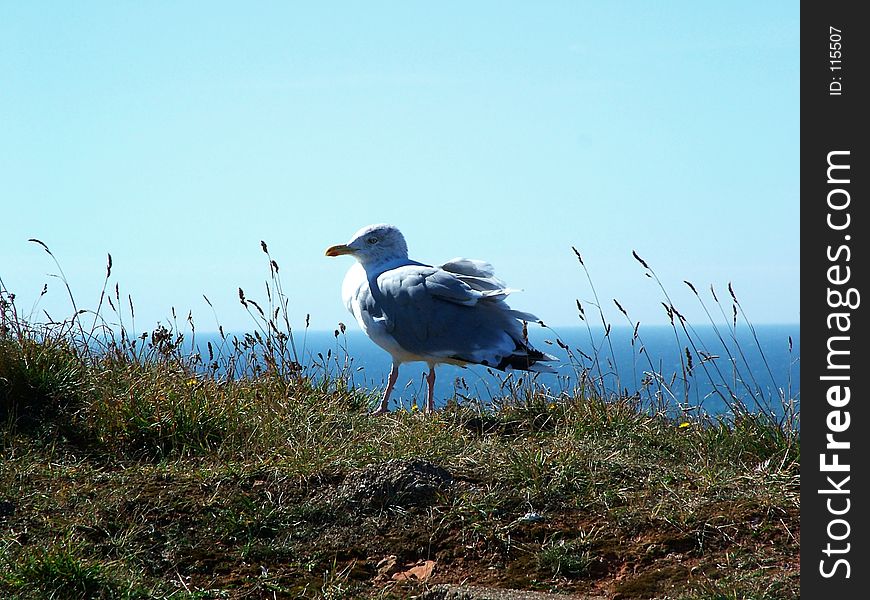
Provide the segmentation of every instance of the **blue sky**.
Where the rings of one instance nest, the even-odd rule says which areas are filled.
[[[795,2],[635,2],[337,2],[333,3],[21,2],[0,4],[0,277],[27,313],[45,282],[50,290],[39,306],[59,318],[70,311],[52,261],[27,238],[40,238],[57,254],[80,305],[96,306],[108,252],[114,257],[112,281],[134,297],[138,329],[148,329],[171,313],[192,311],[200,329],[214,329],[214,317],[201,295],[209,296],[226,330],[250,330],[253,324],[238,303],[237,287],[260,299],[268,270],[258,242],[265,239],[279,264],[296,325],[310,312],[313,329],[333,329],[338,321],[351,322],[340,300],[340,284],[351,258],[326,259],[322,252],[368,223],[393,222],[406,234],[413,259],[435,263],[459,256],[488,259],[511,286],[524,289],[511,303],[555,325],[578,325],[574,300],[593,297],[570,247],[581,249],[609,317],[621,320],[609,300],[617,297],[636,320],[665,323],[658,290],[630,255],[633,249],[653,265],[683,312],[696,319],[702,315],[682,281],[724,289],[730,280],[754,323],[799,321],[799,4]]]

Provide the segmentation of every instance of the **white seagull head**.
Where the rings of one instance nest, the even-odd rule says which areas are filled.
[[[387,224],[378,224],[365,227],[356,232],[347,244],[331,246],[325,252],[326,256],[352,255],[360,262],[363,267],[378,265],[395,261],[408,259],[408,248],[403,235],[395,226]]]

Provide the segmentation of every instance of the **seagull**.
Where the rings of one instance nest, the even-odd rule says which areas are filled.
[[[540,321],[535,315],[511,309],[505,301],[506,296],[513,291],[494,275],[494,268],[485,261],[457,258],[435,267],[409,259],[406,241],[399,229],[392,225],[378,224],[362,228],[345,244],[331,246],[325,251],[326,256],[352,255],[357,261],[348,271],[342,283],[342,300],[368,337],[392,356],[392,366],[387,386],[376,414],[388,413],[387,406],[402,363],[421,361],[429,365],[426,411],[434,411],[435,366],[441,363],[459,365],[478,364],[504,371],[514,369],[538,372],[556,372],[543,362],[557,359],[532,347],[526,336],[526,323]]]
[[[393,225],[380,224],[364,227],[355,233],[348,243],[327,247],[326,256],[352,255],[357,261],[348,271],[340,289],[345,305],[368,337],[392,356],[393,362],[387,387],[376,413],[385,413],[402,363],[420,361],[428,364],[426,411],[435,411],[435,365],[441,363],[457,365],[479,364],[504,371],[511,369],[555,373],[551,367],[540,363],[557,359],[532,347],[526,335],[526,322],[539,320],[535,315],[511,309],[504,300],[512,291],[496,278],[492,265],[483,261],[457,257],[441,265],[433,266],[408,259],[408,246],[401,231]]]

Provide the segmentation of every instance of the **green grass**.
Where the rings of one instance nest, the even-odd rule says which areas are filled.
[[[798,595],[795,566],[799,492],[796,442],[760,421],[731,423],[716,421],[684,427],[665,416],[635,411],[628,402],[576,397],[545,403],[539,412],[527,405],[490,412],[454,405],[433,416],[399,412],[384,418],[368,416],[363,399],[300,380],[277,394],[269,376],[232,382],[196,379],[168,365],[124,365],[107,374],[104,366],[83,369],[83,387],[98,390],[76,404],[59,404],[37,430],[8,425],[1,441],[0,500],[15,506],[11,514],[1,517],[3,558],[9,574],[0,579],[0,594],[16,597],[38,597],[64,588],[73,597],[168,597],[179,594],[283,593],[287,597],[355,597],[379,593],[371,558],[400,553],[404,560],[435,558],[446,581],[460,564],[481,581],[517,587],[579,589],[614,576],[624,564],[660,575],[623,587],[626,598],[671,590],[676,578],[684,595],[768,593],[772,576],[783,594]],[[340,502],[337,489],[351,474],[387,460],[420,458],[447,469],[458,481],[431,505],[361,512]],[[655,564],[687,561],[700,565],[694,574],[655,569]],[[747,555],[733,572],[715,566],[735,554]],[[522,516],[532,510],[544,516],[541,522],[526,522]],[[481,418],[490,422],[490,432],[479,430]]]
[[[0,418],[4,422],[14,418],[19,428],[36,428],[43,420],[56,417],[59,410],[76,404],[89,394],[90,390],[84,378],[84,369],[72,346],[64,339],[26,337],[16,340],[5,337],[0,338]]]
[[[554,576],[561,575],[572,578],[581,577],[588,574],[595,560],[590,551],[590,544],[582,537],[578,539],[569,541],[561,540],[557,542],[551,541],[543,545],[537,556],[538,563],[540,568],[551,571]]]
[[[111,565],[103,565],[100,561],[88,560],[82,556],[83,550],[63,546],[29,551],[18,555],[15,561],[10,561],[0,578],[0,586],[15,597],[26,598],[55,598],[59,600],[69,598],[129,599],[146,598],[150,595],[146,591],[124,580],[123,575],[114,573]]]
[[[14,598],[307,598],[404,597],[421,591],[420,584],[400,584],[377,574],[378,561],[393,554],[405,566],[423,558],[437,563],[433,582],[461,582],[544,590],[613,592],[625,598],[798,598],[799,442],[796,423],[764,411],[735,410],[728,416],[710,417],[697,410],[693,418],[588,384],[558,396],[530,385],[510,387],[491,406],[454,401],[432,416],[400,411],[381,418],[367,414],[379,391],[353,390],[337,359],[330,377],[297,367],[293,337],[278,317],[286,307],[274,266],[269,302],[263,307],[240,295],[259,329],[239,342],[228,339],[204,357],[183,355],[179,330],[162,328],[138,338],[104,324],[98,309],[89,327],[81,314],[62,324],[43,325],[18,316],[12,296],[0,287],[0,596]],[[386,488],[360,491],[374,472],[423,460],[448,471],[452,481],[412,502]],[[244,365],[237,377],[226,377],[226,368]],[[366,504],[365,496],[378,493],[378,504]],[[121,306],[119,292],[107,304]]]

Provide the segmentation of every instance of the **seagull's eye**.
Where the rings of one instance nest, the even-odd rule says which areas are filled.
[[[377,243],[379,241],[377,237],[371,236],[373,237],[370,237],[366,240],[369,245],[373,245]]]

